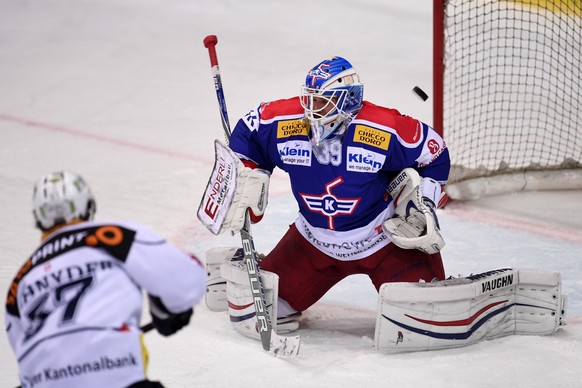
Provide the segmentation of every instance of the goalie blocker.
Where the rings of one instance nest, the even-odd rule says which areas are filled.
[[[268,171],[246,167],[230,148],[219,141],[215,139],[215,164],[197,212],[198,219],[216,236],[226,230],[234,232],[240,231],[243,226],[246,212],[250,209],[251,221],[258,222],[264,214],[267,204],[270,175]]]
[[[566,297],[561,294],[561,278],[558,272],[551,271],[512,269],[501,269],[467,277],[427,283],[385,283],[380,288],[374,345],[379,350],[392,353],[451,348],[469,345],[483,340],[497,338],[513,334],[526,335],[546,335],[554,333],[562,323],[562,319],[565,314]]]

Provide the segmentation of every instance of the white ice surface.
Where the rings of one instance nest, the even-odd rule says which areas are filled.
[[[3,294],[15,273],[40,240],[33,226],[30,201],[32,184],[38,177],[53,170],[68,169],[81,173],[92,187],[98,201],[98,219],[129,219],[148,224],[179,246],[201,256],[208,247],[239,244],[238,236],[213,237],[194,216],[213,161],[212,141],[222,135],[207,53],[201,41],[208,34],[219,35],[218,53],[231,123],[259,102],[296,95],[307,69],[329,55],[343,55],[355,65],[366,87],[366,98],[432,123],[431,98],[425,104],[410,91],[417,84],[431,96],[432,5],[430,1],[363,0],[359,1],[205,0],[48,0],[38,1],[6,0],[0,1],[0,285]],[[380,354],[372,348],[377,293],[367,278],[355,275],[343,281],[303,315],[301,356],[293,360],[280,360],[265,354],[257,343],[234,333],[225,314],[211,312],[200,304],[190,326],[173,337],[163,338],[154,332],[145,335],[150,354],[150,378],[162,380],[168,387],[501,387],[582,387],[582,196],[581,192],[520,193],[450,206],[439,214],[447,245],[443,252],[446,270],[449,275],[476,273],[500,267],[554,269],[562,272],[564,293],[569,297],[568,325],[551,337],[512,336],[460,349],[400,355]],[[269,208],[263,221],[253,228],[257,248],[265,252],[273,247],[297,213],[284,173],[273,176]],[[5,336],[0,334],[0,388],[18,385],[16,363]]]

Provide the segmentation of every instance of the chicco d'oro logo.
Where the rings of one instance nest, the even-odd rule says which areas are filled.
[[[390,133],[374,128],[362,125],[356,125],[354,133],[353,141],[356,142],[366,144],[370,146],[385,150],[387,150],[389,146],[391,135]]]
[[[287,120],[278,122],[277,131],[277,138],[287,138],[287,137],[300,135],[307,136],[309,131],[309,122],[302,120]]]

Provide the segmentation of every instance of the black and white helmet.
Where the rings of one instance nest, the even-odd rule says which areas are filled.
[[[33,196],[33,212],[36,222],[36,226],[40,229],[44,231],[48,230],[60,224],[68,223],[76,219],[83,220],[92,220],[96,209],[95,199],[89,187],[81,176],[71,172],[65,171],[59,171],[44,176],[34,185]]]

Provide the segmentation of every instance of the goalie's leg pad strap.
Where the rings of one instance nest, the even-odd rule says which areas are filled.
[[[545,335],[555,332],[559,327],[564,308],[560,276],[559,272],[529,270],[503,269],[463,278],[427,283],[387,283],[382,285],[379,294],[378,311],[374,343],[377,349],[391,353],[449,348],[468,345],[482,340],[501,337],[512,334],[522,334]]]
[[[257,323],[255,298],[250,286],[248,274],[246,270],[244,260],[234,261],[221,265],[221,275],[227,281],[227,285],[226,289],[228,302],[228,311],[231,322],[235,330],[246,336],[259,340],[261,339],[257,329]],[[265,297],[265,302],[271,321],[273,330],[277,330],[277,320],[272,318],[276,317],[278,298],[278,275],[265,270],[261,270],[261,278],[263,285]]]

